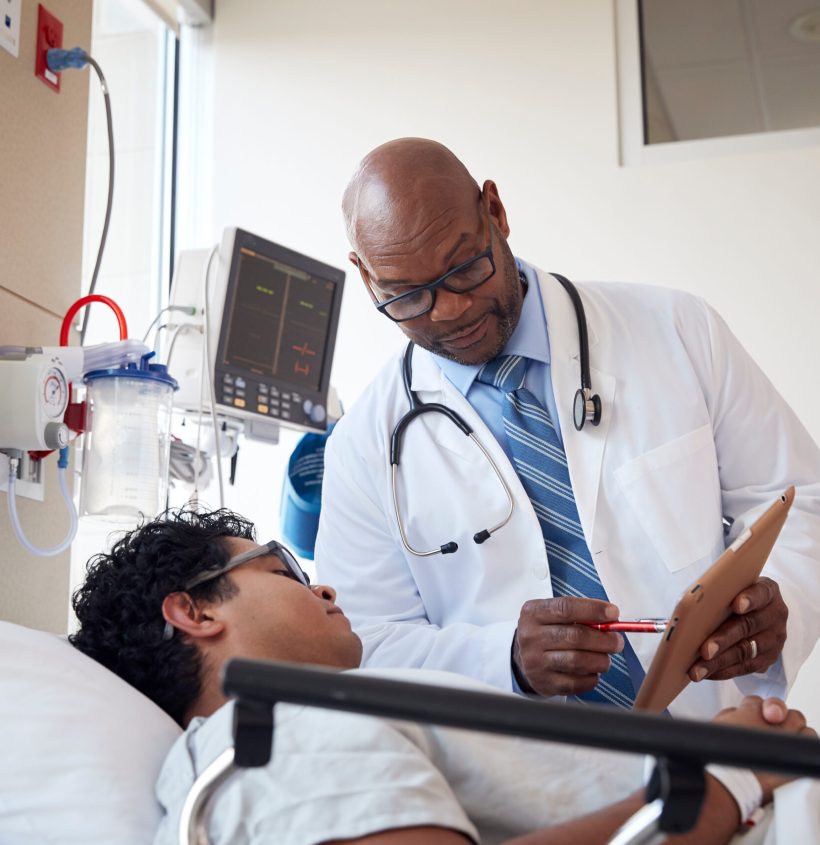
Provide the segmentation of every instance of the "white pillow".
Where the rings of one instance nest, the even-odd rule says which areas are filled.
[[[0,621],[0,837],[2,845],[150,845],[162,815],[154,795],[154,786],[162,761],[182,730],[171,718],[138,691],[55,635]]]

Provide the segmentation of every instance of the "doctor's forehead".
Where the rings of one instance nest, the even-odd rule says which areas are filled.
[[[406,241],[422,235],[425,228],[432,225],[444,215],[472,207],[478,195],[478,186],[461,162],[446,147],[424,139],[399,139],[376,149],[365,158],[349,184],[343,199],[343,209],[352,245],[361,255],[372,241],[388,245],[397,238]]]

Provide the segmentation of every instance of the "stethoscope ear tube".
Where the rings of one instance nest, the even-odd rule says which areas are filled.
[[[579,343],[581,379],[581,388],[575,393],[573,408],[573,420],[576,430],[581,431],[587,421],[596,426],[600,424],[602,412],[602,407],[600,397],[592,392],[589,359],[589,350],[588,331],[583,303],[576,288],[566,277],[554,272],[550,274],[564,287],[571,300],[575,311],[578,331]]]
[[[440,413],[448,417],[466,436],[471,436],[473,429],[455,411],[439,403],[420,403],[417,399],[417,404],[401,418],[395,427],[391,436],[390,459],[391,464],[397,466],[399,462],[402,438],[407,427],[415,418],[429,412]]]

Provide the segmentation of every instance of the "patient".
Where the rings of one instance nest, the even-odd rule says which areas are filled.
[[[289,705],[278,705],[273,758],[266,767],[240,771],[222,785],[209,805],[208,827],[211,844],[287,842],[295,845],[341,841],[382,845],[509,842],[518,845],[606,842],[616,828],[642,805],[641,760],[632,756],[434,728]],[[221,693],[220,670],[233,657],[293,661],[355,671],[362,649],[330,586],[311,585],[289,552],[275,542],[257,546],[252,524],[231,512],[198,513],[182,510],[143,525],[90,562],[87,578],[72,600],[80,625],[71,643],[143,692],[188,730],[170,751],[156,789],[166,815],[155,842],[175,844],[182,804],[194,778],[230,744],[232,706]],[[668,842],[704,845],[729,842],[741,821],[785,779],[771,775],[718,771],[708,777],[707,799],[696,830]],[[718,722],[751,727],[778,726],[774,729],[814,736],[801,714],[778,701],[747,698],[739,708],[720,713]],[[477,683],[442,673],[403,669],[391,677],[475,687]]]

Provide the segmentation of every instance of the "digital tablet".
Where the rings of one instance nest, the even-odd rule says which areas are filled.
[[[793,486],[785,491],[759,519],[742,533],[698,580],[690,586],[676,605],[657,651],[634,702],[634,708],[660,714],[690,682],[688,671],[699,656],[699,649],[706,640],[732,613],[731,601],[746,587],[755,582],[763,568],[784,523],[794,498],[795,490]]]

